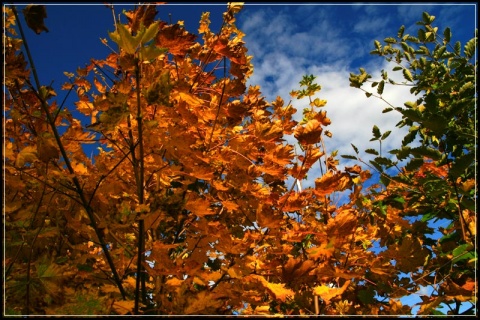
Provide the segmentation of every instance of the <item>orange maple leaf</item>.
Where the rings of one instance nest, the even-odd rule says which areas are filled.
[[[299,126],[295,129],[294,133],[294,137],[298,140],[300,144],[304,145],[313,144],[320,142],[321,134],[323,130],[319,121],[314,119],[307,122],[306,126]]]

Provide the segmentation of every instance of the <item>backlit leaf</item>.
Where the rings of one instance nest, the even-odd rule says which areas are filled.
[[[47,18],[46,5],[27,5],[23,11],[27,25],[37,34],[40,34],[42,31],[49,32],[48,28],[44,25],[44,19]]]
[[[344,283],[344,285],[340,288],[333,288],[327,285],[321,285],[314,287],[313,293],[316,295],[320,296],[320,298],[328,304],[330,300],[344,293],[351,281],[349,280]]]
[[[27,163],[32,163],[36,160],[38,159],[37,154],[37,147],[35,146],[27,146],[19,152],[15,163],[16,167],[22,167]]]
[[[298,126],[295,130],[294,135],[297,139],[302,145],[313,144],[319,142],[321,138],[321,134],[323,130],[321,126],[320,122],[314,119],[307,122],[306,126]]]

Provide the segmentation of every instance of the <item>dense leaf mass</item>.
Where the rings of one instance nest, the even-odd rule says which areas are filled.
[[[68,75],[63,90],[77,93],[76,117],[69,106],[59,105],[53,88],[38,83],[33,60],[27,60],[21,45],[26,42],[15,7],[5,6],[5,70],[4,167],[5,187],[5,286],[6,314],[109,315],[142,314],[177,315],[209,314],[386,315],[411,314],[412,306],[401,305],[400,298],[416,293],[422,285],[434,288],[432,295],[421,295],[419,314],[438,314],[442,303],[458,314],[461,306],[467,305],[467,314],[474,311],[476,287],[475,168],[476,125],[473,53],[476,47],[476,36],[461,53],[460,45],[451,48],[449,28],[442,37],[432,25],[434,17],[424,14],[417,38],[399,31],[398,37],[385,39],[385,47],[377,41],[374,53],[395,62],[419,99],[395,110],[404,115],[400,125],[411,128],[399,149],[390,151],[391,158],[380,150],[366,150],[377,157],[368,164],[361,159],[358,148],[344,158],[359,160],[357,165],[340,170],[336,151],[328,151],[325,137],[331,138],[325,100],[313,97],[321,90],[313,75],[304,76],[299,89],[291,91],[292,98],[306,101],[301,122],[293,119],[296,109],[281,98],[266,102],[259,87],[245,85],[254,70],[241,32],[234,24],[241,4],[228,4],[220,30],[211,30],[209,13],[202,14],[197,35],[186,31],[181,23],[171,24],[156,19],[157,9],[152,5],[125,12],[128,24],[119,24],[104,43],[114,49],[105,59],[92,59],[88,66]],[[28,6],[27,25],[37,32],[48,31],[43,24],[44,7]],[[360,75],[350,74],[351,85],[360,89],[373,78],[362,68]],[[302,183],[314,166],[322,170],[312,187],[303,188]],[[375,125],[372,139],[381,142],[390,135]],[[435,230],[428,222],[440,219],[451,221],[449,227]],[[380,183],[366,189],[372,170],[380,172]],[[373,84],[380,98],[388,77],[385,71],[384,79]],[[85,154],[86,146],[98,150],[92,158]],[[407,165],[399,169],[398,161],[407,159]],[[412,144],[419,137],[420,145]]]

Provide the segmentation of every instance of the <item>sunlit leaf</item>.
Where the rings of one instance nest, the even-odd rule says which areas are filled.
[[[332,299],[344,293],[351,281],[349,280],[344,283],[342,287],[338,288],[333,288],[327,285],[321,285],[314,287],[314,289],[313,293],[316,295],[320,296],[320,298],[324,301],[328,303]]]

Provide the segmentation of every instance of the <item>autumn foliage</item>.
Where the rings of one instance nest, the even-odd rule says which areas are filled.
[[[220,30],[211,30],[209,13],[202,14],[197,35],[187,31],[181,23],[172,24],[155,19],[158,7],[150,4],[125,13],[127,24],[119,23],[103,42],[113,50],[105,59],[92,59],[87,67],[66,74],[68,79],[61,89],[78,94],[75,106],[63,106],[54,89],[39,83],[31,56],[21,47],[27,43],[15,7],[5,7],[6,36],[4,40],[6,102],[4,162],[5,187],[5,286],[7,314],[262,314],[393,315],[410,314],[412,307],[400,303],[400,298],[417,292],[420,286],[433,286],[435,291],[420,302],[420,313],[435,314],[441,304],[453,304],[458,314],[461,305],[475,304],[476,282],[474,276],[476,261],[473,154],[477,133],[469,131],[475,90],[467,84],[474,68],[460,53],[454,52],[455,74],[448,70],[435,76],[453,79],[448,87],[440,79],[436,88],[418,87],[419,91],[426,90],[432,95],[403,109],[404,123],[422,136],[426,146],[410,147],[413,137],[404,138],[404,146],[392,153],[400,160],[413,159],[394,176],[387,170],[398,165],[380,156],[364,167],[357,147],[355,156],[343,156],[359,162],[340,170],[337,151],[327,149],[330,123],[324,101],[314,97],[322,89],[307,75],[290,95],[305,102],[302,121],[294,121],[295,108],[280,97],[271,102],[265,101],[258,86],[245,86],[254,68],[234,19],[242,5],[228,4]],[[428,118],[430,106],[455,102],[463,107],[446,115],[464,123],[433,129],[436,118]],[[433,232],[427,221],[442,218],[452,222],[437,240],[428,236]],[[320,168],[321,176],[313,177],[315,186],[304,188],[302,184],[313,167]],[[364,69],[360,75],[351,75],[352,85],[360,88],[370,78]],[[374,171],[381,172],[382,181],[370,188],[363,187]],[[433,68],[428,60],[411,81],[420,80]],[[26,24],[38,32],[47,30],[41,19]],[[376,53],[381,55],[396,54],[399,60],[405,59],[408,50]],[[92,158],[85,152],[86,145],[98,150]],[[429,54],[434,58],[449,59],[445,52]],[[376,129],[372,132],[377,140],[388,138]],[[428,37],[418,42],[437,41]]]

